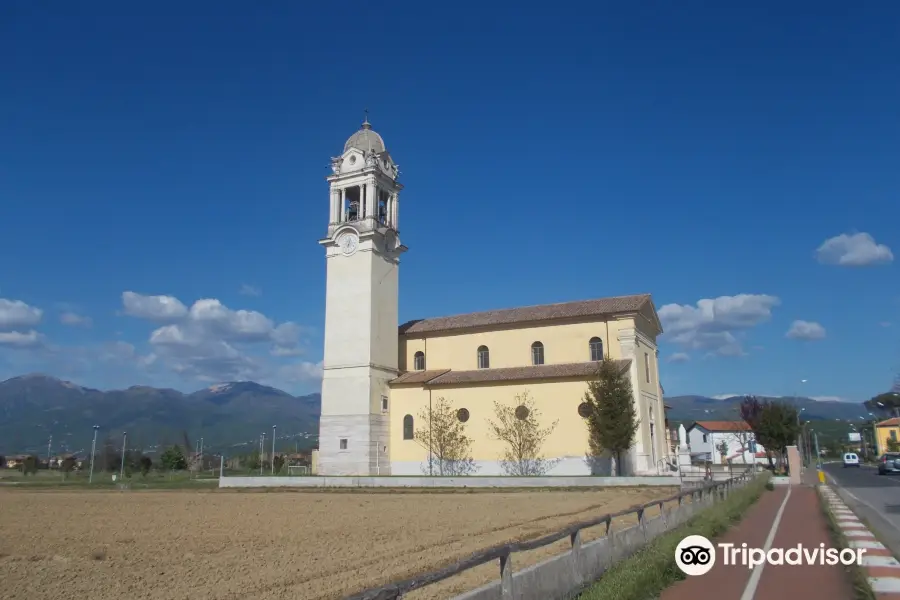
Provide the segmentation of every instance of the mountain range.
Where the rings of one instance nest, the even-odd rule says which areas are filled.
[[[307,448],[315,443],[321,404],[319,393],[297,397],[280,390],[252,382],[233,382],[219,384],[188,394],[172,389],[137,386],[122,390],[102,391],[44,375],[33,374],[0,381],[0,454],[33,453],[46,456],[49,441],[52,453],[91,451],[94,425],[98,425],[98,448],[108,436],[119,446],[124,431],[128,433],[127,448],[153,453],[158,447],[175,443],[184,445],[186,436],[193,447],[202,436],[205,452],[244,453],[256,447],[263,432],[267,434],[267,447],[271,441],[272,426],[276,425],[277,449]]]
[[[697,395],[665,397],[665,404],[671,408],[666,411],[670,422],[683,423],[706,420],[735,420],[740,418],[740,406],[743,396],[716,399]],[[869,415],[869,409],[862,403],[831,400],[817,400],[806,397],[771,397],[757,396],[762,399],[783,401],[800,409],[803,420],[826,420],[857,421],[874,418],[887,418],[888,414],[877,414],[873,417]]]
[[[266,433],[267,447],[271,443],[272,425],[276,425],[276,447],[284,450],[310,448],[316,443],[322,397],[318,393],[299,396],[253,382],[233,382],[217,384],[188,394],[172,389],[137,386],[122,390],[102,391],[44,375],[31,374],[0,382],[0,454],[35,453],[44,456],[51,438],[51,452],[89,452],[93,436],[93,426],[98,424],[98,447],[109,436],[117,447],[124,431],[128,433],[128,447],[151,453],[168,444],[195,444],[202,436],[205,452],[244,453],[256,447],[262,433]],[[702,420],[734,420],[739,418],[740,396],[718,399],[694,395],[666,397],[667,415],[672,424]],[[800,408],[805,419],[856,421],[869,417],[868,409],[861,403],[816,400],[804,397],[782,399]]]

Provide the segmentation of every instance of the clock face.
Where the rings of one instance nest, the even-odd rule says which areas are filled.
[[[356,251],[358,244],[356,236],[350,233],[343,233],[338,240],[338,244],[345,255],[350,255]]]

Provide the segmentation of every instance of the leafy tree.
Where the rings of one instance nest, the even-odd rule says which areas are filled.
[[[66,456],[61,462],[59,467],[63,474],[63,477],[67,479],[70,473],[76,468],[77,464],[77,460],[72,456]]]
[[[187,467],[187,461],[182,448],[176,445],[172,445],[167,448],[160,457],[160,461],[165,469],[172,471],[177,470],[185,470]]]
[[[794,444],[799,436],[801,429],[796,408],[782,401],[774,400],[761,400],[754,396],[747,396],[741,402],[741,415],[751,428],[756,438],[767,450],[770,466],[774,467],[770,452],[775,454],[783,461],[787,446]]]
[[[30,455],[25,458],[22,464],[22,469],[23,475],[36,474],[38,469],[38,458],[34,455]]]
[[[0,468],[5,468],[7,463],[6,464],[6,460],[5,456],[0,455]]]
[[[900,452],[900,443],[897,439],[890,438],[886,441],[887,451],[890,452]]]
[[[512,476],[537,476],[544,475],[557,464],[558,460],[548,460],[541,454],[541,448],[559,423],[555,421],[548,427],[540,427],[540,413],[530,395],[526,391],[516,397],[515,407],[493,402],[496,421],[487,419],[489,434],[492,438],[504,443],[505,448],[501,457],[501,467],[506,474]]]
[[[727,440],[722,440],[717,444],[716,448],[721,457],[723,463],[727,457],[729,446]]]
[[[900,392],[896,391],[892,391],[880,394],[865,402],[864,404],[868,411],[875,413],[888,413],[892,416],[897,416],[900,411]]]
[[[251,471],[260,469],[261,464],[260,455],[258,450],[255,450],[249,454],[243,462],[245,467]]]
[[[639,424],[638,416],[633,397],[633,390],[629,377],[622,372],[617,362],[607,356],[600,363],[596,379],[588,383],[588,388],[583,401],[588,406],[586,421],[589,437],[588,463],[593,464],[608,452],[615,460],[617,476],[624,473],[622,457],[632,447]]]
[[[149,456],[143,455],[138,460],[139,469],[142,475],[142,476],[146,477],[149,473],[152,468],[153,464],[152,460]]]
[[[452,403],[441,396],[428,408],[419,413],[418,420],[420,427],[414,431],[414,440],[429,453],[429,463],[423,467],[423,472],[430,475],[436,473],[440,476],[457,476],[470,475],[476,471],[477,467],[471,454],[472,439],[466,435],[466,426],[469,412],[465,409],[455,410]]]
[[[283,455],[279,454],[274,456],[273,460],[274,470],[276,474],[279,474],[284,464],[285,460]]]

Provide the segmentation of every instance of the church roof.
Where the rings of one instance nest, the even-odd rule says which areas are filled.
[[[384,152],[386,148],[385,144],[381,136],[373,130],[367,119],[359,130],[350,137],[344,145],[344,153],[351,148],[355,148],[360,150],[373,152],[377,154]]]
[[[582,363],[569,363],[503,368],[496,368],[456,371],[446,369],[408,372],[401,375],[390,382],[391,385],[406,384],[419,384],[431,386],[469,384],[516,381],[585,377],[591,377],[597,374],[599,362],[584,362]],[[622,371],[628,369],[631,363],[630,359],[615,360]]]
[[[646,304],[652,302],[650,294],[635,295],[614,297],[489,311],[411,321],[400,326],[399,330],[401,334],[415,334],[436,332],[539,321],[585,317],[596,317],[621,313],[638,311]]]

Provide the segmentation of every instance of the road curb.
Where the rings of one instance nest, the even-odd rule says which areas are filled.
[[[828,484],[819,484],[822,497],[826,504],[829,512],[851,548],[865,548],[866,552],[863,558],[862,568],[877,600],[900,600],[900,563],[888,548],[881,543],[868,528]]]

